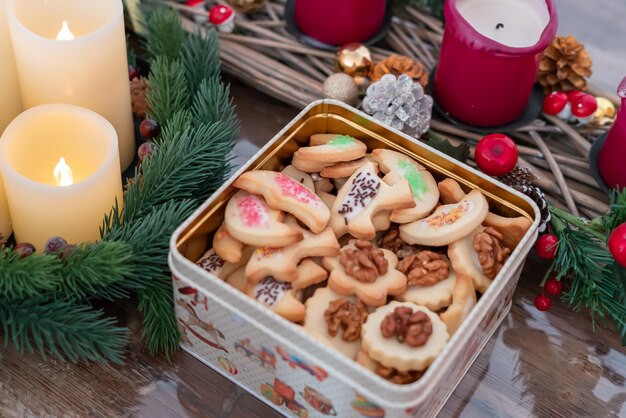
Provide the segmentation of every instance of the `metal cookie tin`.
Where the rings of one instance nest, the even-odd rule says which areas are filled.
[[[384,126],[369,116],[338,101],[322,100],[309,105],[219,189],[178,228],[171,239],[169,262],[172,272],[177,321],[183,337],[182,348],[285,415],[301,417],[431,417],[437,414],[509,310],[513,293],[526,257],[537,235],[540,211],[531,200],[485,175],[391,128]],[[438,181],[449,176],[457,180],[464,189],[479,188],[489,200],[491,210],[505,216],[523,216],[532,221],[532,225],[486,292],[434,362],[417,382],[403,386],[390,383],[308,335],[301,327],[286,320],[196,265],[195,261],[208,249],[214,232],[222,221],[226,203],[236,190],[231,183],[243,172],[257,169],[276,170],[315,133],[338,133],[351,135],[365,142],[369,148],[387,148],[403,152],[427,168]]]

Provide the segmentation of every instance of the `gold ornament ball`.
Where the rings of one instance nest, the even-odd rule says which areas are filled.
[[[323,85],[323,93],[325,98],[338,100],[354,106],[358,100],[359,94],[359,89],[352,77],[344,73],[336,73],[327,78]]]
[[[609,99],[602,97],[597,97],[598,108],[595,114],[596,118],[603,118],[614,119],[616,114],[616,110],[615,106]]]
[[[362,44],[358,43],[350,43],[340,48],[337,53],[336,58],[336,66],[338,70],[352,76],[367,76],[372,66],[371,54],[368,48]]]

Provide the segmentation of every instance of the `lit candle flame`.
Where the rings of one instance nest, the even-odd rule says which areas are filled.
[[[60,158],[59,162],[58,162],[53,171],[54,178],[58,186],[68,186],[73,184],[73,175],[71,167],[67,165],[64,158]]]
[[[75,38],[74,34],[70,31],[67,21],[63,21],[61,29],[58,33],[56,37],[56,40],[63,40],[61,41],[71,40],[75,39]]]

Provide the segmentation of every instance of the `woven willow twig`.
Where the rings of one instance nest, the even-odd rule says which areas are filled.
[[[226,72],[248,84],[282,101],[300,108],[322,97],[322,85],[327,76],[335,72],[334,53],[315,49],[300,43],[289,33],[283,20],[284,1],[267,0],[264,8],[253,15],[237,15],[235,34],[220,33],[223,68]],[[576,214],[581,213],[589,216],[603,212],[608,208],[606,195],[598,188],[589,171],[588,155],[593,139],[607,130],[607,126],[575,127],[551,116],[543,115],[531,124],[509,133],[518,143],[521,165],[528,167],[538,178],[535,184],[543,189],[549,201]],[[430,72],[434,68],[441,45],[443,30],[441,22],[425,13],[409,6],[402,16],[393,16],[390,31],[384,41],[370,48],[374,61],[379,61],[394,53],[406,55],[421,61]],[[454,142],[464,141],[470,143],[471,149],[482,136],[464,130],[443,120],[433,119],[430,128],[437,134]],[[193,15],[206,13],[169,0],[161,2],[180,11],[185,29],[194,32],[199,26],[189,18]],[[592,86],[588,90],[593,94],[606,97],[618,104],[617,97]]]

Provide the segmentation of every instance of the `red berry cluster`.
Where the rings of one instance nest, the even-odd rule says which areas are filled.
[[[550,278],[545,284],[543,289],[545,293],[549,295],[556,296],[560,295],[563,289],[562,283],[554,278]],[[540,311],[546,311],[550,309],[552,304],[550,297],[542,293],[538,295],[535,299],[535,307]]]
[[[541,258],[551,260],[555,258],[559,241],[557,236],[553,234],[544,234],[538,238],[535,247],[535,251]],[[554,278],[550,278],[545,284],[543,290],[549,295],[558,296],[562,291],[562,284]],[[535,307],[540,311],[546,311],[550,309],[552,304],[550,297],[545,295],[542,293],[535,298]]]

